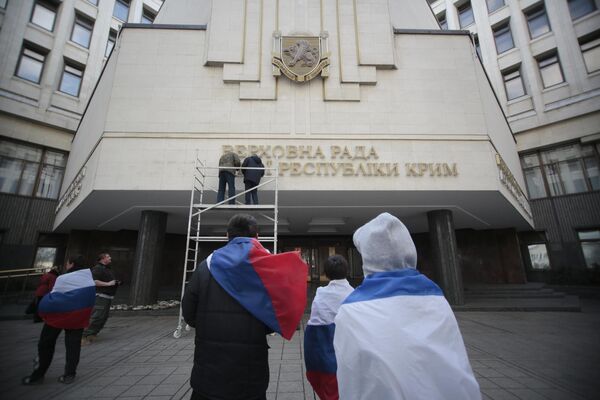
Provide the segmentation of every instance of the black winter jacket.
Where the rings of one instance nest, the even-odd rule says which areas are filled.
[[[244,176],[244,182],[249,182],[258,185],[264,173],[264,166],[261,159],[258,155],[252,155],[252,156],[245,158],[241,167],[263,168],[262,170],[247,169],[243,169],[242,172]]]
[[[183,317],[189,325],[196,328],[195,341],[194,364],[191,377],[191,385],[195,392],[212,399],[255,399],[265,395],[269,382],[268,347],[266,336],[271,330],[247,311],[219,285],[208,270],[206,261],[203,261],[195,271],[186,289],[182,302]]]

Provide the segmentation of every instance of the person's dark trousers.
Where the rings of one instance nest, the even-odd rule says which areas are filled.
[[[205,397],[195,391],[193,391],[190,400],[212,400],[211,398]],[[250,399],[246,399],[249,400],[266,400],[266,392],[265,395],[262,397],[257,397]]]
[[[50,325],[44,324],[38,344],[38,349],[39,365],[31,375],[31,380],[37,380],[43,377],[48,369],[52,361],[55,349],[57,339],[62,329],[49,326]],[[83,329],[65,329],[66,364],[65,369],[65,376],[76,376],[76,369],[80,359],[81,341]]]
[[[232,173],[225,171],[221,171],[219,174],[219,186],[217,198],[217,202],[220,202],[224,200],[225,188],[227,185],[228,189],[228,197],[232,197],[235,196],[235,177]],[[229,200],[229,204],[235,204],[235,199]]]
[[[257,189],[252,190],[252,191],[245,193],[245,202],[247,205],[254,204],[258,204],[258,200]],[[250,182],[245,182],[245,190],[247,190],[252,189],[252,188],[257,186],[257,184]]]
[[[83,332],[83,336],[86,337],[92,335],[97,335],[104,326],[109,316],[110,306],[112,300],[104,297],[96,296],[95,305],[90,318],[90,323],[87,329]]]

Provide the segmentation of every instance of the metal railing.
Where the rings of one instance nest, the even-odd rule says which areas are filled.
[[[42,268],[36,267],[34,268],[11,269],[5,270],[0,270],[0,283],[2,290],[0,293],[0,305],[6,303],[8,299],[13,299],[13,302],[17,302],[23,298],[30,283],[38,284],[30,278],[35,277],[39,277],[49,270],[46,268]]]

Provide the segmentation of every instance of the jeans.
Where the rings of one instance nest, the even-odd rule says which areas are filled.
[[[45,374],[49,367],[53,358],[56,342],[62,329],[49,326],[50,325],[44,324],[38,344],[39,365],[31,375],[31,380],[36,380],[42,378]],[[75,376],[78,363],[80,359],[81,341],[83,329],[65,329],[66,364],[64,374],[67,375]]]
[[[254,204],[258,204],[258,202],[257,189],[252,190],[252,191],[245,193],[245,202],[247,205]],[[250,182],[244,182],[245,184],[245,190],[248,190],[252,188],[257,186],[257,184]]]
[[[96,296],[95,305],[90,318],[90,323],[87,329],[83,332],[83,336],[86,337],[92,335],[97,335],[105,324],[109,316],[110,307],[112,300],[104,297]]]
[[[219,186],[217,198],[217,202],[224,201],[225,187],[228,186],[228,198],[235,196],[235,177],[232,173],[225,171],[221,171],[219,174]],[[235,204],[235,199],[229,200],[229,204]]]

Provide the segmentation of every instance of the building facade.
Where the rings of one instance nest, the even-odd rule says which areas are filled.
[[[0,5],[0,268],[29,268],[33,266],[46,267],[63,263],[68,235],[53,233],[54,216],[72,139],[94,88],[124,22],[152,23],[163,1],[155,0],[2,0]]]
[[[534,218],[535,231],[520,234],[529,279],[581,283],[599,280],[600,252],[600,182],[599,169],[600,105],[600,2],[593,0],[526,1],[506,0],[428,0],[443,29],[462,29],[471,31],[479,55],[511,126],[516,140]]]

